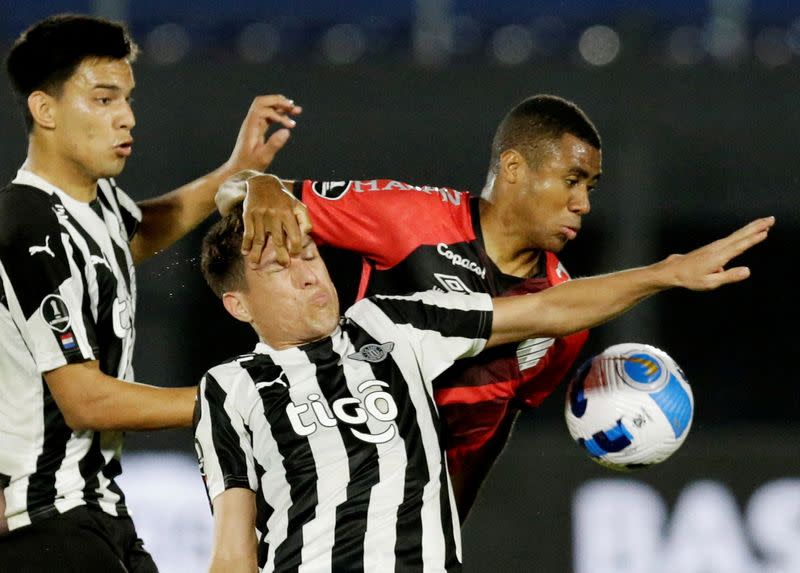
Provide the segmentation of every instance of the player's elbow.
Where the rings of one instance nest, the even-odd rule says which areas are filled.
[[[82,414],[82,413],[69,410],[62,410],[62,415],[66,424],[73,432],[77,432],[89,430],[94,430],[93,424],[89,417]]]
[[[79,406],[74,406],[60,409],[66,425],[74,432],[89,431],[101,431],[107,429],[104,418],[98,408],[92,405],[82,404]]]

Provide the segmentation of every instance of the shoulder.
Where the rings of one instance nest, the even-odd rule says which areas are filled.
[[[219,383],[223,381],[232,381],[246,374],[246,368],[242,367],[242,363],[247,361],[254,355],[250,354],[241,355],[229,358],[220,363],[209,368],[202,377],[206,379],[211,378]]]
[[[323,181],[307,180],[302,182],[303,199],[321,199],[332,201],[356,197],[377,201],[405,202],[411,204],[441,204],[445,206],[457,207],[468,203],[469,193],[450,188],[427,185],[418,185],[390,179],[374,179],[354,181]]]
[[[426,324],[435,317],[445,314],[449,311],[492,311],[492,305],[491,296],[486,293],[465,293],[443,292],[432,290],[428,290],[404,295],[374,295],[361,300],[349,308],[345,315],[356,320],[378,315],[386,316],[394,323]]]
[[[36,241],[43,237],[60,229],[59,214],[60,203],[49,194],[37,188],[24,185],[10,184],[0,191],[0,219],[3,223],[0,227],[0,245],[6,246],[11,242],[30,240]]]
[[[40,210],[43,214],[50,214],[55,219],[55,213],[52,208],[54,201],[50,194],[35,187],[11,183],[0,191],[0,213],[5,221],[7,217],[26,214],[29,218],[31,215],[31,209],[35,210],[34,214],[38,216]]]
[[[243,385],[252,386],[263,380],[272,380],[280,378],[283,373],[283,368],[275,363],[268,354],[256,353],[247,353],[230,358],[219,364],[210,368],[204,376],[207,382],[212,381],[226,391],[230,391],[235,386]]]

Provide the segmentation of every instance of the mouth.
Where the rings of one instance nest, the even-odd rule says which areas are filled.
[[[324,291],[320,291],[312,296],[310,302],[315,305],[321,307],[326,306],[329,302],[331,297],[328,293]]]
[[[132,153],[132,146],[133,140],[131,139],[118,144],[113,147],[117,155],[121,157],[129,157]]]
[[[566,226],[561,227],[561,233],[569,240],[573,240],[577,237],[579,229],[578,227]]]

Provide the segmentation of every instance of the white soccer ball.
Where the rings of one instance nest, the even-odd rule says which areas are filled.
[[[662,462],[675,452],[686,439],[692,423],[694,406],[692,390],[683,372],[674,360],[664,351],[646,344],[636,343],[624,343],[611,346],[586,361],[577,371],[567,387],[565,418],[571,436],[596,462],[616,470],[630,470]]]

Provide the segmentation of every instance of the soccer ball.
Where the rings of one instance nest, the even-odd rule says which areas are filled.
[[[566,424],[572,437],[596,462],[615,470],[630,470],[662,462],[675,452],[686,439],[692,422],[694,403],[692,391],[682,370],[667,353],[650,345],[638,343],[624,343],[611,346],[585,361],[568,384],[565,411]]]

